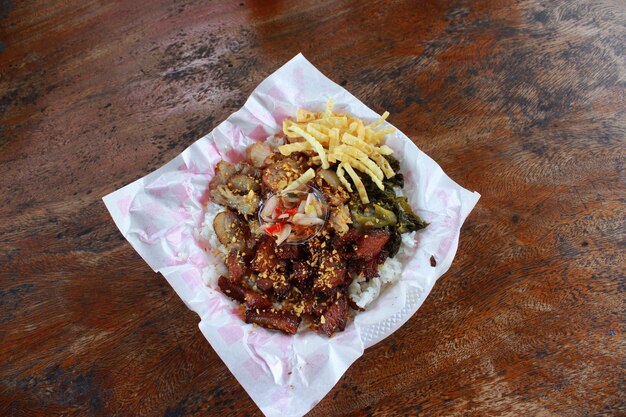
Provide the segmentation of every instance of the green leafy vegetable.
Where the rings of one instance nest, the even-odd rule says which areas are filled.
[[[393,187],[401,187],[405,184],[401,173],[384,181],[385,190],[380,190],[365,174],[360,176],[372,204],[363,205],[355,195],[350,202],[351,215],[354,222],[363,227],[381,228],[386,227],[391,233],[391,237],[385,247],[391,257],[397,253],[401,244],[401,234],[407,233],[425,228],[429,224],[414,213],[408,202],[406,197],[397,197]],[[385,156],[396,173],[400,166],[397,160],[391,156]]]
[[[394,172],[398,173],[400,170],[400,164],[399,160],[392,155],[384,155],[385,158],[389,163]]]
[[[374,228],[381,228],[396,225],[397,221],[396,214],[391,210],[385,208],[378,204],[372,204],[370,208],[369,204],[362,212],[357,207],[352,207],[351,211],[352,219],[357,223],[362,226]]]
[[[399,250],[400,247],[402,242],[401,233],[397,233],[392,231],[390,238],[386,245],[385,245],[384,249],[388,251],[389,255],[389,257],[392,257],[396,255]]]
[[[403,174],[397,173],[396,175],[389,179],[387,179],[383,181],[383,185],[387,188],[388,187],[396,187],[403,188],[404,184],[404,179]]]
[[[413,212],[408,202],[406,197],[396,197],[397,204],[401,207],[404,214],[407,218],[405,221],[405,225],[411,224],[407,231],[419,230],[425,228],[428,224]]]

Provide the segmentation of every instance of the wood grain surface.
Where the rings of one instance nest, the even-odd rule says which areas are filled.
[[[12,416],[258,416],[262,415],[197,329],[198,317],[188,310],[160,275],[155,274],[120,235],[100,197],[160,167],[240,107],[258,82],[299,52],[376,111],[390,110],[391,120],[462,185],[483,195],[463,227],[459,251],[450,271],[440,279],[422,308],[398,332],[364,353],[309,416],[569,416],[626,415],[626,277],[626,4],[622,1],[311,1],[188,1],[0,0],[0,415]]]

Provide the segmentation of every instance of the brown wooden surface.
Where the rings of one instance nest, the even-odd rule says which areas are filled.
[[[0,13],[0,415],[151,416],[257,416],[261,414],[198,331],[198,317],[187,309],[162,277],[152,272],[117,231],[100,198],[162,165],[241,106],[258,82],[300,51],[322,71],[377,111],[390,110],[392,122],[407,134],[455,180],[484,196],[463,227],[458,254],[449,272],[441,278],[422,308],[398,332],[365,353],[310,415],[446,415],[577,416],[626,414],[625,344],[626,156],[626,6],[623,2],[481,1],[476,2],[370,1],[240,1],[231,2],[179,1],[1,0]]]

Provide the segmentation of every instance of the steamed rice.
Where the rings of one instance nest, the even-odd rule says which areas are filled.
[[[217,281],[220,276],[226,274],[227,270],[224,261],[227,251],[226,247],[220,242],[213,228],[213,222],[217,214],[224,210],[223,206],[210,202],[207,205],[204,219],[200,229],[196,233],[196,239],[204,245],[209,253],[209,266],[202,268],[202,279],[206,286],[217,288]]]
[[[402,234],[402,243],[398,252],[395,257],[386,259],[384,263],[378,267],[379,272],[379,276],[366,281],[362,276],[355,278],[348,288],[349,295],[352,299],[359,307],[364,308],[376,299],[380,295],[381,291],[385,286],[390,285],[400,280],[402,273],[402,264],[399,259],[406,259],[412,255],[415,251],[415,232]]]

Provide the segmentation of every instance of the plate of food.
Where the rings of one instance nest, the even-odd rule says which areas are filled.
[[[386,111],[378,120],[368,123],[353,115],[334,111],[334,101],[330,98],[322,113],[300,108],[292,118],[283,119],[281,132],[247,146],[244,158],[235,164],[222,159],[216,166],[215,175],[208,186],[210,201],[199,239],[211,244],[215,255],[223,259],[227,272],[217,278],[217,287],[227,296],[242,306],[242,321],[293,335],[301,328],[310,329],[328,337],[345,329],[350,318],[366,308],[385,287],[399,280],[402,270],[396,257],[404,241],[414,241],[416,232],[427,227],[427,223],[414,213],[404,193],[404,178],[393,149],[385,144],[386,135],[395,132],[394,128],[378,128],[389,115]],[[215,286],[215,273],[208,283]]]
[[[106,196],[104,201],[120,231],[149,265],[165,277],[186,305],[199,315],[201,333],[266,416],[302,416],[318,403],[366,348],[389,336],[409,319],[421,305],[437,280],[450,266],[457,249],[461,225],[481,196],[456,184],[405,135],[388,122],[389,113],[377,114],[298,55],[263,81],[253,92],[243,107],[158,170]]]

